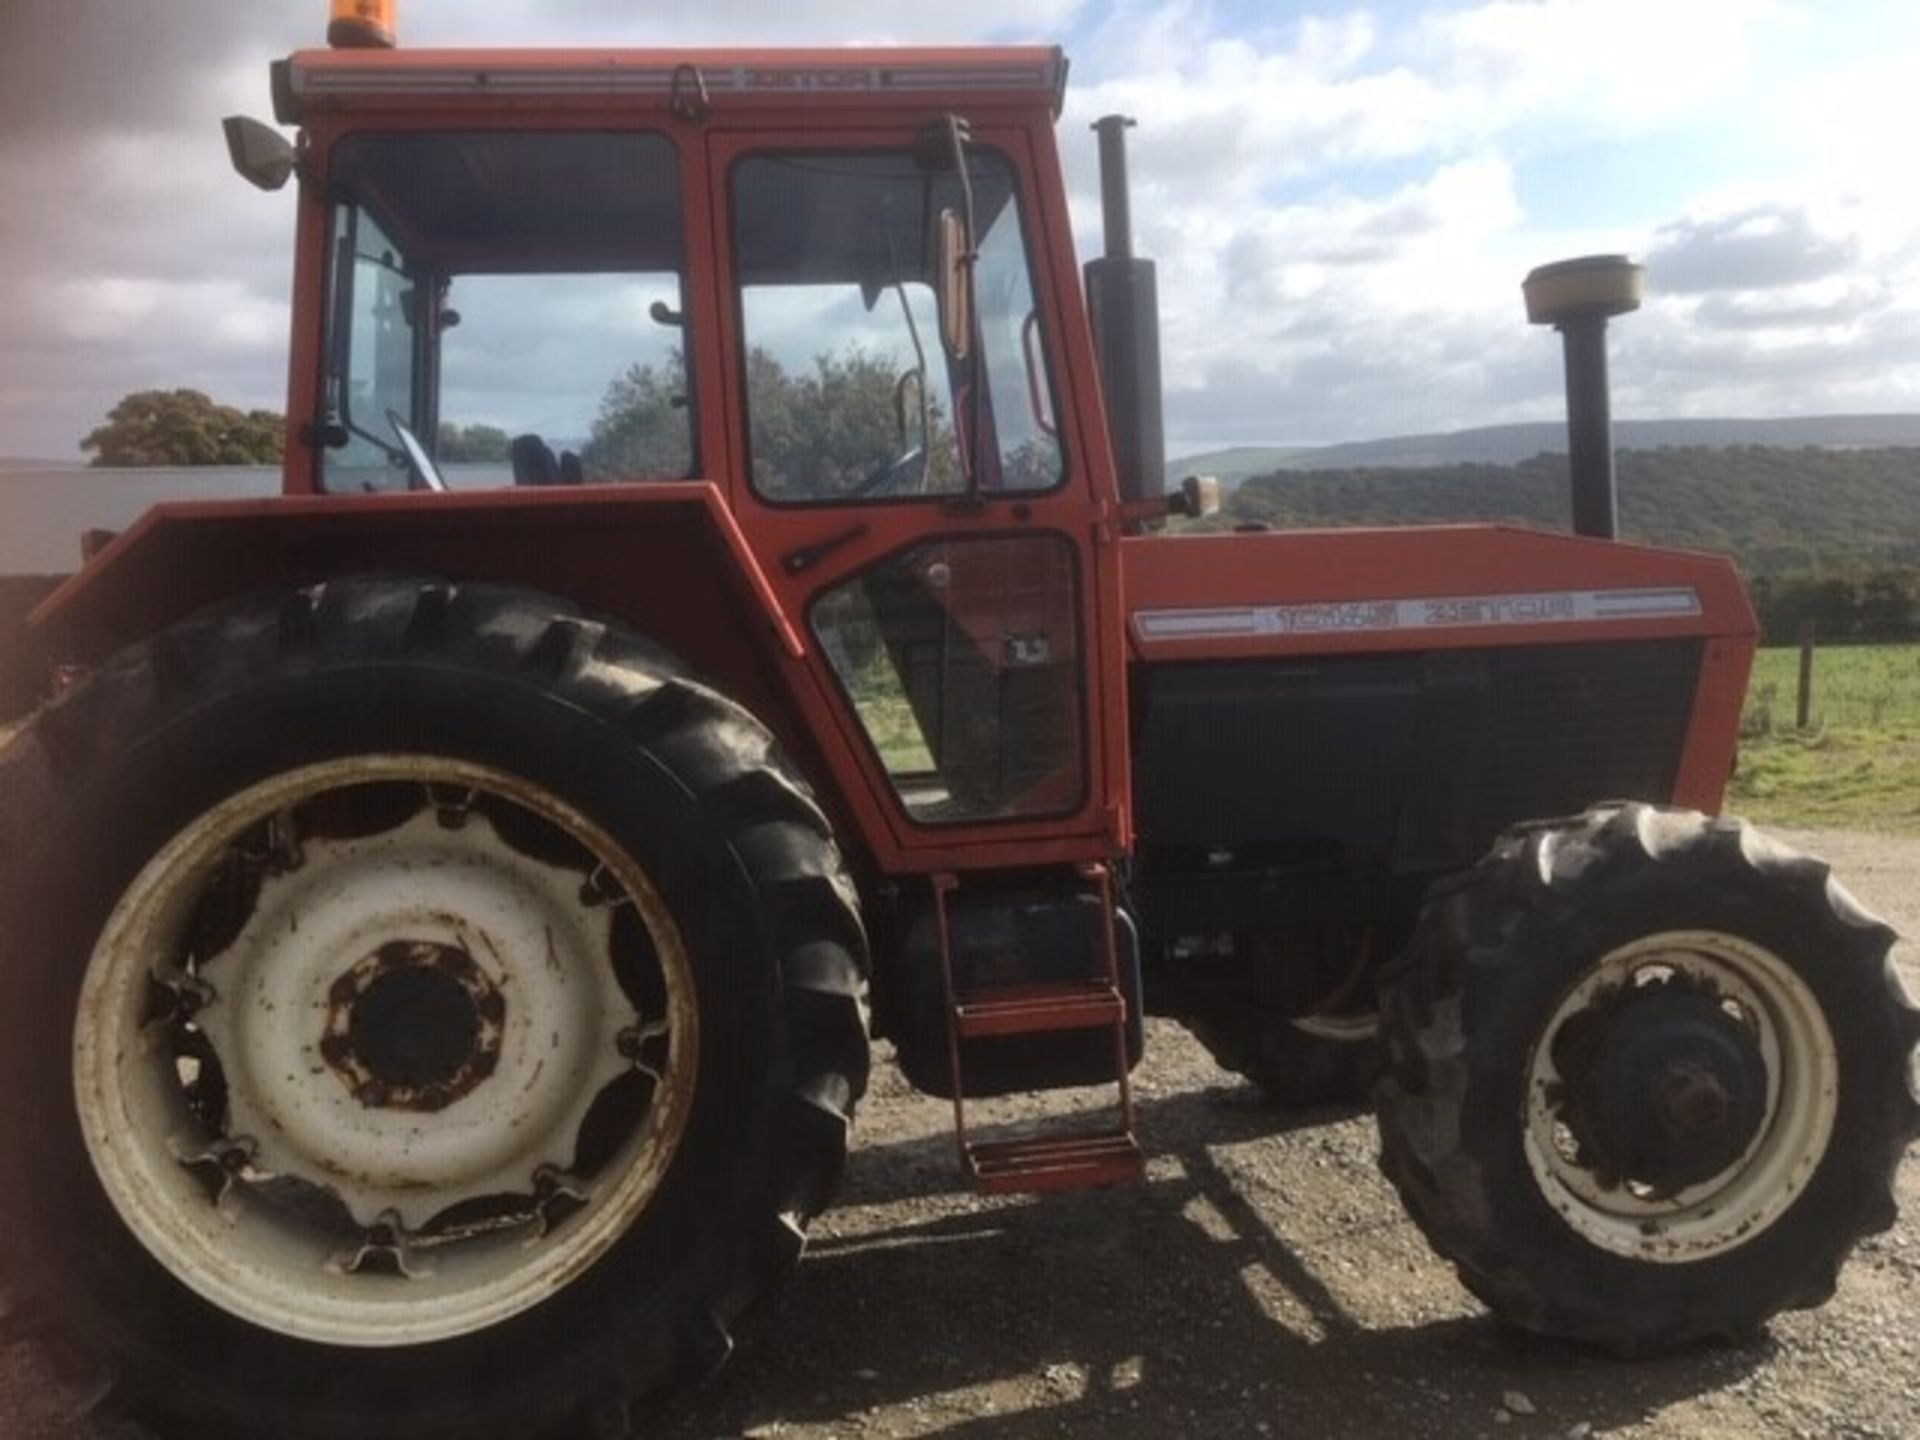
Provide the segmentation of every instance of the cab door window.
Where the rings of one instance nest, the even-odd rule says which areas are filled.
[[[1052,421],[1052,388],[1037,319],[1013,168],[998,152],[977,149],[968,156],[977,227],[975,285],[981,343],[962,359],[949,356],[940,339],[938,240],[943,212],[963,211],[962,186],[950,169],[926,169],[911,152],[795,153],[750,156],[735,163],[731,180],[735,257],[745,358],[744,378],[752,485],[765,500],[786,503],[857,502],[949,496],[966,489],[966,449],[977,434],[982,457],[976,480],[981,489],[1032,493],[1056,488],[1064,470]]]
[[[935,539],[888,557],[822,592],[810,612],[813,631],[906,812],[921,824],[951,824],[1071,813],[1085,798],[1077,562],[1073,545],[1062,535],[1043,533]]]

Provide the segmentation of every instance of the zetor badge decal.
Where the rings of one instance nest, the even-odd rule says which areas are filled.
[[[1523,626],[1620,620],[1690,618],[1703,613],[1697,591],[1686,587],[1547,592],[1503,595],[1386,599],[1278,605],[1145,610],[1133,616],[1137,632],[1144,641],[1319,634],[1365,634],[1508,625]]]

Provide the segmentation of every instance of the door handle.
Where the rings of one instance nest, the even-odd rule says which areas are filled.
[[[860,522],[788,552],[781,560],[782,569],[789,575],[798,575],[815,566],[828,555],[865,535],[869,531],[866,523]]]

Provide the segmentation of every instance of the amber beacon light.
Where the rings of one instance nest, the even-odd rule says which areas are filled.
[[[336,48],[391,48],[397,44],[395,17],[398,0],[333,0],[327,37],[329,45]]]

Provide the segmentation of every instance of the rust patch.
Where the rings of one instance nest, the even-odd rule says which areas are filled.
[[[478,1088],[497,1068],[506,1023],[507,1001],[487,974],[463,948],[419,939],[387,942],[346,971],[330,986],[327,1016],[318,1044],[320,1056],[366,1108],[429,1113],[444,1109]]]

